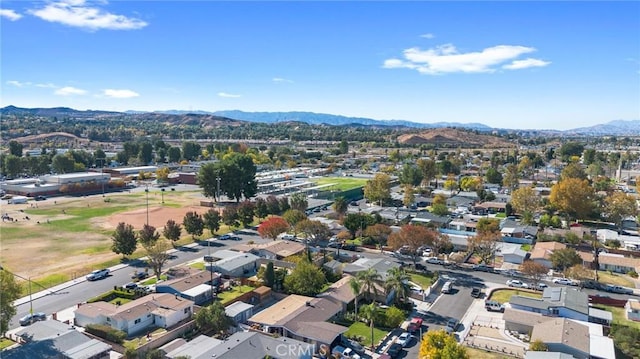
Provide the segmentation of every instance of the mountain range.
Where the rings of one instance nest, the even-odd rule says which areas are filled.
[[[482,132],[499,131],[527,133],[550,133],[571,136],[604,136],[608,135],[621,136],[640,136],[640,120],[616,120],[588,127],[584,127],[567,130],[539,129],[523,130],[501,129],[495,128],[479,123],[438,122],[434,123],[420,123],[402,120],[383,120],[318,113],[297,111],[287,112],[246,112],[238,110],[217,111],[213,112],[172,110],[151,112],[137,111],[116,112],[110,111],[91,110],[81,111],[66,107],[44,108],[21,108],[13,106],[8,106],[0,109],[0,115],[24,115],[50,117],[101,118],[126,115],[133,116],[155,114],[161,114],[192,117],[197,115],[212,116],[240,121],[265,123],[300,122],[317,125],[347,126],[354,125],[378,127],[399,127],[423,129],[450,127],[463,128],[475,130]]]

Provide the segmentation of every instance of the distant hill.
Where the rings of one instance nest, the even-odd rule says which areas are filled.
[[[600,136],[604,135],[627,136],[636,136],[640,135],[640,120],[615,120],[604,124],[601,124],[588,127],[578,128],[564,131],[565,134],[587,135]]]
[[[496,136],[475,133],[468,130],[449,128],[437,128],[427,130],[420,133],[405,134],[398,137],[398,142],[404,144],[418,145],[427,144],[446,147],[474,147],[497,148],[513,147],[514,144]]]
[[[91,110],[81,111],[66,107],[44,108],[21,108],[13,106],[8,106],[0,109],[0,115],[24,115],[48,117],[71,117],[80,118],[97,117],[123,115],[121,114],[123,113],[107,111]]]

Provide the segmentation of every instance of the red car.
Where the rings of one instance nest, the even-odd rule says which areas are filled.
[[[419,331],[422,325],[423,321],[421,318],[413,317],[411,320],[407,330],[411,333],[415,333],[415,332]]]

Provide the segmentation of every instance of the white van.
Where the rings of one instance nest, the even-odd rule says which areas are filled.
[[[449,281],[447,281],[443,286],[441,290],[441,293],[445,294],[449,294],[452,293],[453,289],[453,282]]]

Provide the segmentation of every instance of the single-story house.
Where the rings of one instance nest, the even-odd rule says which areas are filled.
[[[211,263],[212,270],[219,273],[223,276],[231,278],[248,277],[255,275],[258,267],[257,261],[259,257],[250,253],[242,253],[233,251],[229,251],[235,253],[235,255],[227,257]],[[218,253],[223,251],[219,251]]]
[[[241,301],[237,301],[225,307],[225,313],[235,324],[244,323],[253,315],[254,305],[249,304]]]
[[[199,271],[195,272],[189,272],[187,275],[161,282],[156,284],[156,293],[168,293],[178,295],[183,298],[190,300],[199,305],[212,300],[215,289],[221,282],[221,278],[220,274],[207,271]]]
[[[326,298],[342,305],[342,312],[347,312],[347,306],[355,300],[355,295],[349,284],[353,276],[349,275],[345,275],[339,280],[334,283],[325,291],[318,296],[321,297]]]
[[[218,339],[203,335],[200,335],[188,342],[181,338],[176,339],[166,344],[159,348],[166,358],[170,359],[179,358],[185,358],[185,357],[193,359],[198,358],[212,348],[224,342]]]
[[[232,250],[240,252],[250,253],[262,258],[273,259],[280,260],[303,252],[307,247],[299,242],[280,240],[270,242],[258,244],[242,244],[232,247]]]
[[[89,337],[67,324],[54,320],[36,322],[15,332],[14,337],[20,341],[21,345],[9,349],[3,350],[0,356],[4,359],[47,358],[82,359],[108,359],[110,356],[111,346],[99,340],[95,339]]]
[[[342,311],[342,305],[326,298],[316,298],[297,295],[289,295],[278,302],[249,318],[248,322],[255,328],[266,333],[276,334],[280,336],[295,339],[303,342],[332,347],[339,340],[341,336],[348,328],[327,322]]]
[[[450,221],[448,217],[441,216],[425,211],[421,211],[416,213],[410,221],[411,224],[416,224],[431,225],[437,228],[445,228]]]
[[[592,323],[586,323],[564,318],[552,318],[551,320],[535,325],[531,333],[531,340],[540,340],[546,344],[549,351],[566,353],[571,355],[578,359],[614,359],[616,358],[613,340],[603,335],[603,329],[601,325]]]
[[[190,318],[193,313],[194,302],[173,294],[161,293],[155,293],[137,299],[119,306],[106,302],[87,303],[79,306],[75,311],[75,325],[84,326],[91,324],[97,324],[108,325],[115,329],[124,331],[127,335],[132,336],[153,327],[169,328],[182,321]]]
[[[524,359],[575,359],[573,356],[568,354],[559,352],[537,351],[526,351]]]
[[[515,295],[511,297],[510,304],[512,308],[536,313],[540,313],[547,316],[551,316],[567,318],[589,322],[593,322],[610,324],[612,319],[611,315],[606,315],[606,312],[590,307],[587,294],[575,288],[563,287],[549,287],[544,289],[542,299],[526,297]]]
[[[640,321],[640,302],[636,299],[629,299],[625,305],[625,310],[626,318],[629,320],[636,321]]]
[[[542,264],[548,268],[552,268],[551,255],[553,251],[566,248],[565,244],[557,242],[537,242],[531,252],[530,259],[538,263]]]
[[[520,248],[520,245],[515,244],[507,245],[509,243],[502,243],[500,254],[501,253],[504,262],[518,264],[522,264],[527,257],[528,253]]]
[[[167,358],[187,357],[191,359],[208,359],[212,358],[221,359],[254,358],[302,359],[312,359],[316,349],[313,343],[307,343],[287,337],[275,337],[256,332],[242,332],[234,333],[224,341],[220,341],[209,337],[197,338],[174,349],[166,354]]]
[[[342,273],[344,264],[343,263],[336,260],[332,260],[322,264],[323,268],[332,272],[335,274]]]

